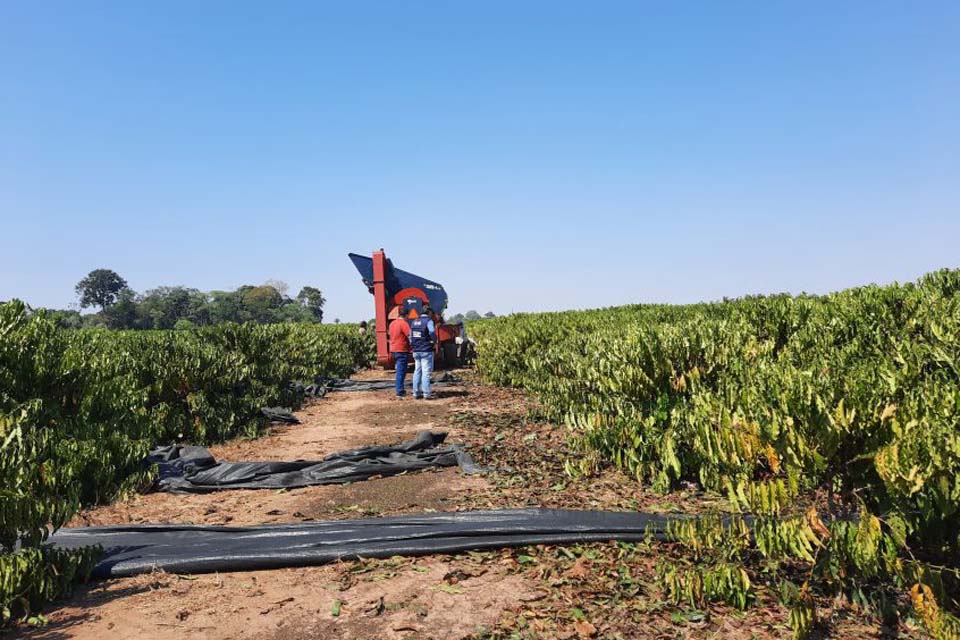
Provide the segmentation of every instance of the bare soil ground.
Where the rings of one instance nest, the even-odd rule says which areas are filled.
[[[667,550],[664,545],[626,545],[613,542],[564,547],[545,546],[444,556],[346,562],[322,567],[188,576],[159,573],[81,586],[73,597],[46,613],[50,623],[39,629],[14,629],[15,637],[38,639],[171,638],[296,640],[310,638],[766,638],[789,637],[786,610],[760,588],[759,604],[743,613],[720,604],[703,610],[666,604],[654,582],[655,565]],[[522,393],[479,385],[467,372],[463,386],[444,388],[436,401],[393,400],[391,391],[335,393],[310,403],[297,414],[303,424],[274,428],[266,437],[211,447],[215,457],[228,460],[286,460],[318,458],[342,449],[400,441],[423,429],[446,430],[453,441],[464,441],[478,462],[498,469],[487,477],[465,477],[456,468],[397,476],[342,486],[313,487],[288,491],[232,491],[206,495],[147,494],[82,512],[71,526],[156,522],[231,524],[290,522],[446,510],[527,506],[693,512],[722,507],[722,501],[692,489],[663,496],[644,489],[637,481],[609,468],[572,482],[562,466],[572,455],[563,428],[532,418],[534,406]],[[839,603],[824,616],[823,637],[892,638],[906,631],[886,629]],[[387,377],[376,370],[358,376],[366,379]]]

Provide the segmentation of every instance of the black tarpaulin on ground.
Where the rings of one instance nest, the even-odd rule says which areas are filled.
[[[395,380],[360,380],[325,378],[320,378],[315,383],[301,387],[303,392],[308,397],[323,397],[326,393],[335,392],[350,392],[388,390],[395,390]],[[431,386],[443,387],[460,383],[459,378],[449,372],[445,372],[431,382]],[[412,377],[408,375],[405,384],[408,391],[412,386]]]
[[[410,440],[394,445],[372,446],[334,453],[319,461],[265,462],[218,462],[205,447],[178,445],[157,448],[151,452],[147,462],[158,465],[158,477],[154,488],[160,491],[202,493],[232,489],[274,489],[354,482],[377,476],[387,476],[434,467],[460,466],[465,473],[471,474],[483,471],[458,444],[443,445],[447,433],[423,431]]]
[[[265,407],[261,409],[261,414],[265,417],[272,423],[295,424],[300,424],[300,420],[295,416],[290,408],[284,407]]]
[[[537,544],[570,544],[610,540],[639,541],[649,535],[662,539],[669,521],[685,517],[629,512],[574,511],[545,509],[506,509],[500,510],[423,514],[394,517],[245,527],[153,525],[61,529],[50,538],[50,543],[59,548],[74,548],[101,544],[105,553],[93,573],[99,577],[127,576],[159,569],[175,573],[200,573],[271,569],[324,564],[341,559],[439,554]]]
[[[294,383],[293,387],[305,396],[317,398],[322,397],[331,392],[351,392],[389,390],[395,390],[395,380],[359,380],[328,378],[320,377],[313,384]],[[272,423],[300,424],[299,420],[288,407],[263,407],[260,412]],[[431,386],[440,388],[461,383],[460,379],[449,372],[445,372],[431,382]],[[405,382],[406,390],[412,389],[412,376],[408,376]]]

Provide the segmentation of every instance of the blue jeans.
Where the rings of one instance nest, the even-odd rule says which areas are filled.
[[[434,363],[434,352],[413,352],[415,366],[415,370],[413,376],[413,395],[418,398],[421,394],[425,397],[430,397],[430,376],[432,372]]]
[[[396,393],[397,397],[405,395],[404,385],[410,354],[397,352],[392,354],[396,364]]]

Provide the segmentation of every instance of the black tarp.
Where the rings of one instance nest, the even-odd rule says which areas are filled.
[[[667,522],[685,517],[631,512],[610,512],[539,509],[506,509],[498,510],[423,514],[384,518],[238,527],[175,525],[147,525],[61,529],[48,540],[54,547],[67,548],[101,545],[105,553],[93,572],[98,577],[127,576],[159,569],[176,573],[201,573],[252,570],[317,565],[342,559],[440,554],[473,550],[543,544],[570,544],[610,540],[639,541],[648,535],[660,539],[664,538]]]
[[[386,390],[395,390],[395,380],[360,380],[325,378],[320,378],[312,384],[298,387],[307,397],[321,397],[331,392],[352,392]],[[432,381],[430,385],[442,388],[449,385],[455,385],[460,383],[460,379],[448,372],[444,373]],[[407,389],[412,388],[412,378],[408,375],[405,384]]]
[[[261,462],[218,462],[206,448],[197,446],[175,445],[157,448],[152,451],[147,461],[158,466],[158,475],[154,488],[159,491],[202,493],[232,489],[274,489],[354,482],[377,476],[387,476],[434,467],[460,466],[464,473],[473,474],[483,471],[458,444],[443,445],[447,433],[421,431],[414,438],[398,444],[367,447],[334,453],[319,461]]]
[[[357,380],[320,377],[312,384],[296,383],[291,384],[295,390],[307,397],[320,398],[331,392],[354,392],[388,390],[395,390],[395,380]],[[295,416],[290,408],[282,407],[263,407],[260,412],[272,423],[300,424],[299,419]],[[461,383],[459,379],[448,371],[431,381],[431,386],[440,388]],[[406,389],[412,389],[412,376],[408,376],[405,382]]]
[[[295,416],[290,408],[284,407],[265,407],[261,409],[261,414],[265,417],[272,423],[295,424],[300,424],[300,420]]]

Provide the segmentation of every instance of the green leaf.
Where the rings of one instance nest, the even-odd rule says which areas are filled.
[[[447,593],[452,594],[462,594],[463,590],[455,585],[451,585],[445,583],[438,586],[438,589]]]

